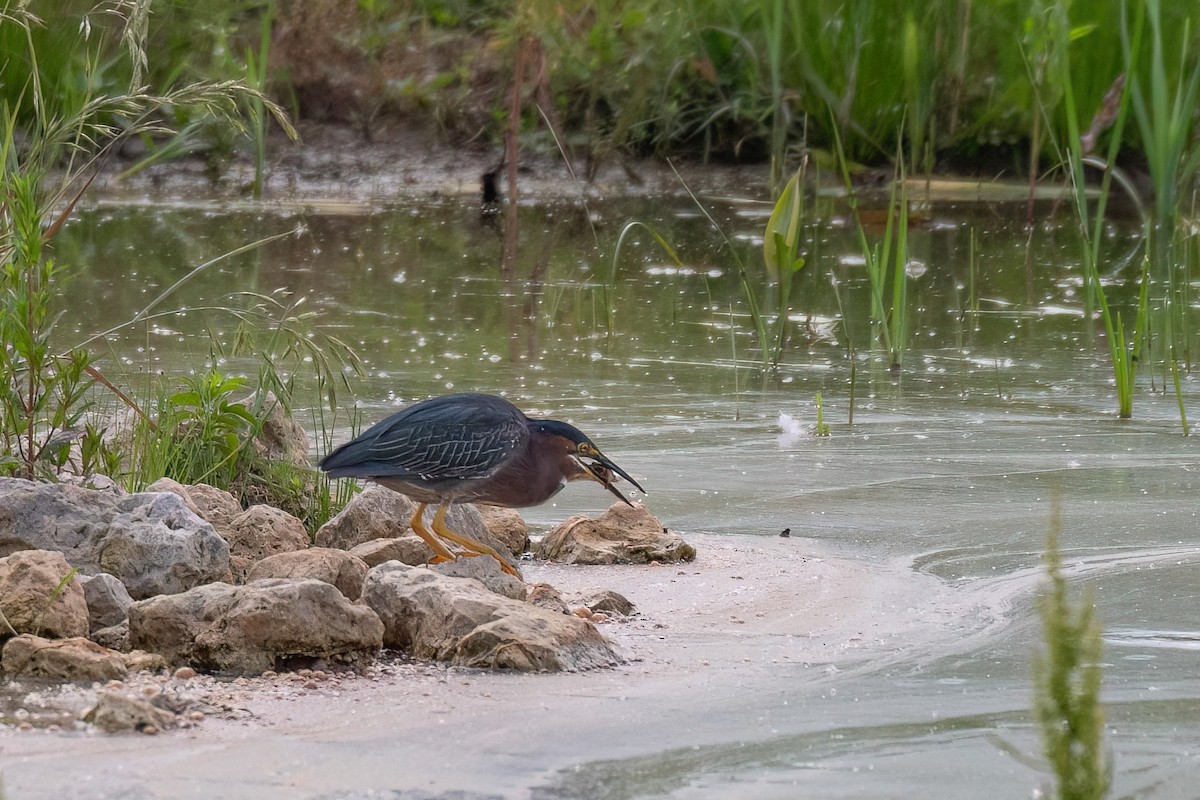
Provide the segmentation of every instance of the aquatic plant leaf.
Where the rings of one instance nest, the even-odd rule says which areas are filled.
[[[795,264],[802,219],[801,213],[803,198],[799,183],[801,178],[801,174],[798,170],[785,186],[768,221],[764,237],[763,254],[767,268],[773,278],[777,278],[781,269],[796,270]]]

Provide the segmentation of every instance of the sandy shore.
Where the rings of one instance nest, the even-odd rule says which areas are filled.
[[[513,674],[476,671],[402,661],[384,662],[370,675],[292,675],[217,684],[211,681],[205,690],[220,708],[191,728],[155,735],[0,730],[0,768],[4,800],[41,798],[318,797],[550,797],[539,788],[578,764],[752,736],[764,715],[833,687],[850,671],[884,668],[891,660],[920,661],[922,653],[944,655],[956,629],[943,583],[903,565],[874,564],[819,555],[818,543],[801,538],[689,535],[700,555],[692,565],[575,567],[534,562],[525,565],[526,580],[550,582],[568,596],[600,589],[619,590],[639,607],[637,616],[600,626],[629,659],[625,667],[582,674]]]

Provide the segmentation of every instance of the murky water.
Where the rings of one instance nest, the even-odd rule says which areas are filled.
[[[501,232],[466,201],[332,213],[105,206],[86,211],[56,247],[60,261],[87,265],[67,287],[71,326],[81,339],[131,316],[192,267],[249,240],[302,225],[302,234],[216,266],[193,279],[160,307],[193,309],[121,331],[102,349],[111,378],[136,386],[146,371],[194,371],[233,336],[235,323],[209,308],[237,303],[236,294],[288,288],[366,360],[369,376],[355,383],[363,416],[373,422],[396,404],[450,390],[502,391],[521,406],[575,421],[648,488],[650,508],[674,529],[772,537],[787,527],[841,555],[936,575],[945,590],[936,606],[880,607],[879,615],[943,614],[961,620],[941,638],[864,650],[860,665],[833,676],[777,667],[778,688],[703,702],[705,741],[628,756],[592,741],[595,758],[566,774],[502,776],[501,784],[532,786],[535,798],[752,797],[1027,797],[1047,779],[1037,766],[1038,741],[1030,716],[1030,658],[1039,633],[1031,605],[1040,579],[1039,554],[1055,501],[1062,505],[1062,541],[1068,574],[1094,588],[1098,615],[1106,629],[1106,697],[1117,797],[1193,798],[1200,773],[1200,455],[1180,430],[1174,396],[1152,393],[1164,376],[1143,374],[1132,421],[1117,421],[1106,343],[1083,318],[1076,261],[1065,210],[1028,244],[1017,205],[935,204],[911,234],[910,337],[899,376],[889,373],[869,340],[867,286],[851,231],[832,223],[815,233],[794,306],[790,349],[776,377],[761,378],[733,260],[688,200],[662,199],[522,208],[521,246],[513,274],[503,275]],[[755,284],[762,280],[757,244],[768,208],[713,200],[712,209],[745,256]],[[613,264],[614,241],[629,219],[650,223],[680,251],[682,269],[643,234]],[[1120,265],[1137,241],[1117,223],[1110,234],[1113,297],[1129,299]],[[594,498],[568,492],[555,504],[527,512],[536,524],[595,509]],[[255,360],[216,355],[225,370],[254,373]],[[819,391],[830,437],[810,436]],[[855,347],[853,424],[849,420],[852,373],[846,343]],[[781,413],[800,424],[798,435],[782,433]],[[1187,405],[1196,408],[1196,383],[1185,375]]]

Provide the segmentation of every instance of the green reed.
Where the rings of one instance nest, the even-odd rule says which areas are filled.
[[[870,315],[874,339],[879,341],[887,357],[889,369],[895,372],[900,369],[908,333],[907,301],[908,265],[908,203],[903,152],[897,152],[896,170],[889,188],[883,236],[879,241],[872,243],[862,216],[859,200],[851,179],[849,162],[841,146],[841,139],[835,132],[835,151],[866,272],[870,291]]]
[[[1070,59],[1072,29],[1066,14],[1066,7],[1060,4],[1047,21],[1058,38],[1059,57],[1054,62],[1067,134],[1062,141],[1052,138],[1070,182],[1072,202],[1077,217],[1085,296],[1085,313],[1090,313],[1094,302],[1099,309],[1108,343],[1118,401],[1118,413],[1121,418],[1131,418],[1137,366],[1142,357],[1149,321],[1149,272],[1147,261],[1137,277],[1139,288],[1132,328],[1128,333],[1123,314],[1111,308],[1101,277],[1100,253],[1105,223],[1105,213],[1115,170],[1109,166],[1116,164],[1130,105],[1128,92],[1121,92],[1119,100],[1099,112],[1112,117],[1106,156],[1102,160],[1087,154],[1082,138]],[[1090,202],[1084,172],[1085,163],[1103,168],[1103,177],[1094,208]],[[1136,64],[1142,29],[1140,23],[1136,28],[1126,60],[1127,69]],[[1043,112],[1049,114],[1048,108],[1043,104]]]
[[[1195,120],[1200,101],[1200,56],[1196,56],[1194,20],[1189,16],[1178,30],[1178,52],[1172,55],[1161,0],[1146,0],[1136,5],[1135,29],[1131,35],[1126,24],[1121,27],[1127,61],[1132,65],[1129,83],[1133,109],[1154,190],[1153,221],[1148,233],[1151,275],[1154,281],[1155,320],[1158,338],[1165,351],[1161,356],[1165,365],[1173,365],[1182,357],[1188,361],[1188,282],[1184,259],[1179,258],[1182,200],[1196,179],[1200,161],[1200,146],[1196,137]],[[1144,21],[1148,26],[1148,65],[1139,60],[1141,29]]]

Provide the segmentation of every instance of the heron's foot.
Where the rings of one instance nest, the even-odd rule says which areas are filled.
[[[446,505],[442,505],[438,510],[432,522],[432,529],[437,535],[462,547],[467,551],[464,555],[473,556],[488,555],[496,559],[504,572],[518,579],[524,581],[520,572],[505,559],[498,551],[486,544],[464,534],[459,533],[450,528],[445,521]]]
[[[419,504],[416,511],[410,521],[410,527],[435,553],[428,563],[442,563],[455,560],[455,554],[449,550],[441,540],[426,528],[423,518],[425,504]]]

